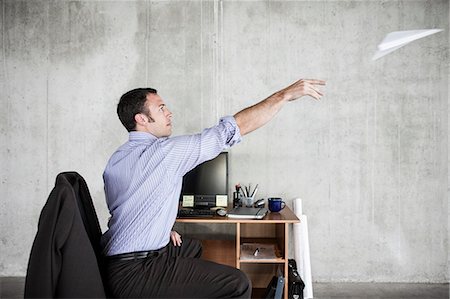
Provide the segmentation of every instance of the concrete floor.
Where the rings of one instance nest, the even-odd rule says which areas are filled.
[[[344,299],[369,298],[398,299],[432,298],[449,299],[449,284],[419,284],[397,283],[315,283],[313,287],[314,294],[314,298],[319,299],[336,299],[340,298]],[[0,298],[23,298],[24,277],[0,277]]]

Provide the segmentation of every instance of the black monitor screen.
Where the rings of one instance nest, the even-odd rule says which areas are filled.
[[[222,152],[215,158],[199,165],[186,174],[183,178],[183,184],[181,193],[181,197],[184,195],[205,196],[228,195],[228,152]]]

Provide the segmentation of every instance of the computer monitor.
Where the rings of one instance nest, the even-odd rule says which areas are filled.
[[[186,174],[183,178],[183,183],[180,197],[183,207],[189,207],[206,208],[218,206],[227,206],[228,198],[228,152],[222,152],[216,157],[199,165]]]

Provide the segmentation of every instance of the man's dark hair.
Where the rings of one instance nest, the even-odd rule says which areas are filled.
[[[145,106],[146,98],[149,93],[157,94],[157,90],[152,88],[137,88],[123,94],[121,97],[117,107],[117,113],[120,120],[128,132],[136,130],[136,122],[134,116],[139,113],[143,113],[149,116],[149,110],[148,112]]]

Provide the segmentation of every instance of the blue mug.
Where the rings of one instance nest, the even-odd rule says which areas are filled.
[[[283,198],[268,198],[268,207],[271,212],[278,212],[284,208],[285,206],[285,202],[281,199]]]

